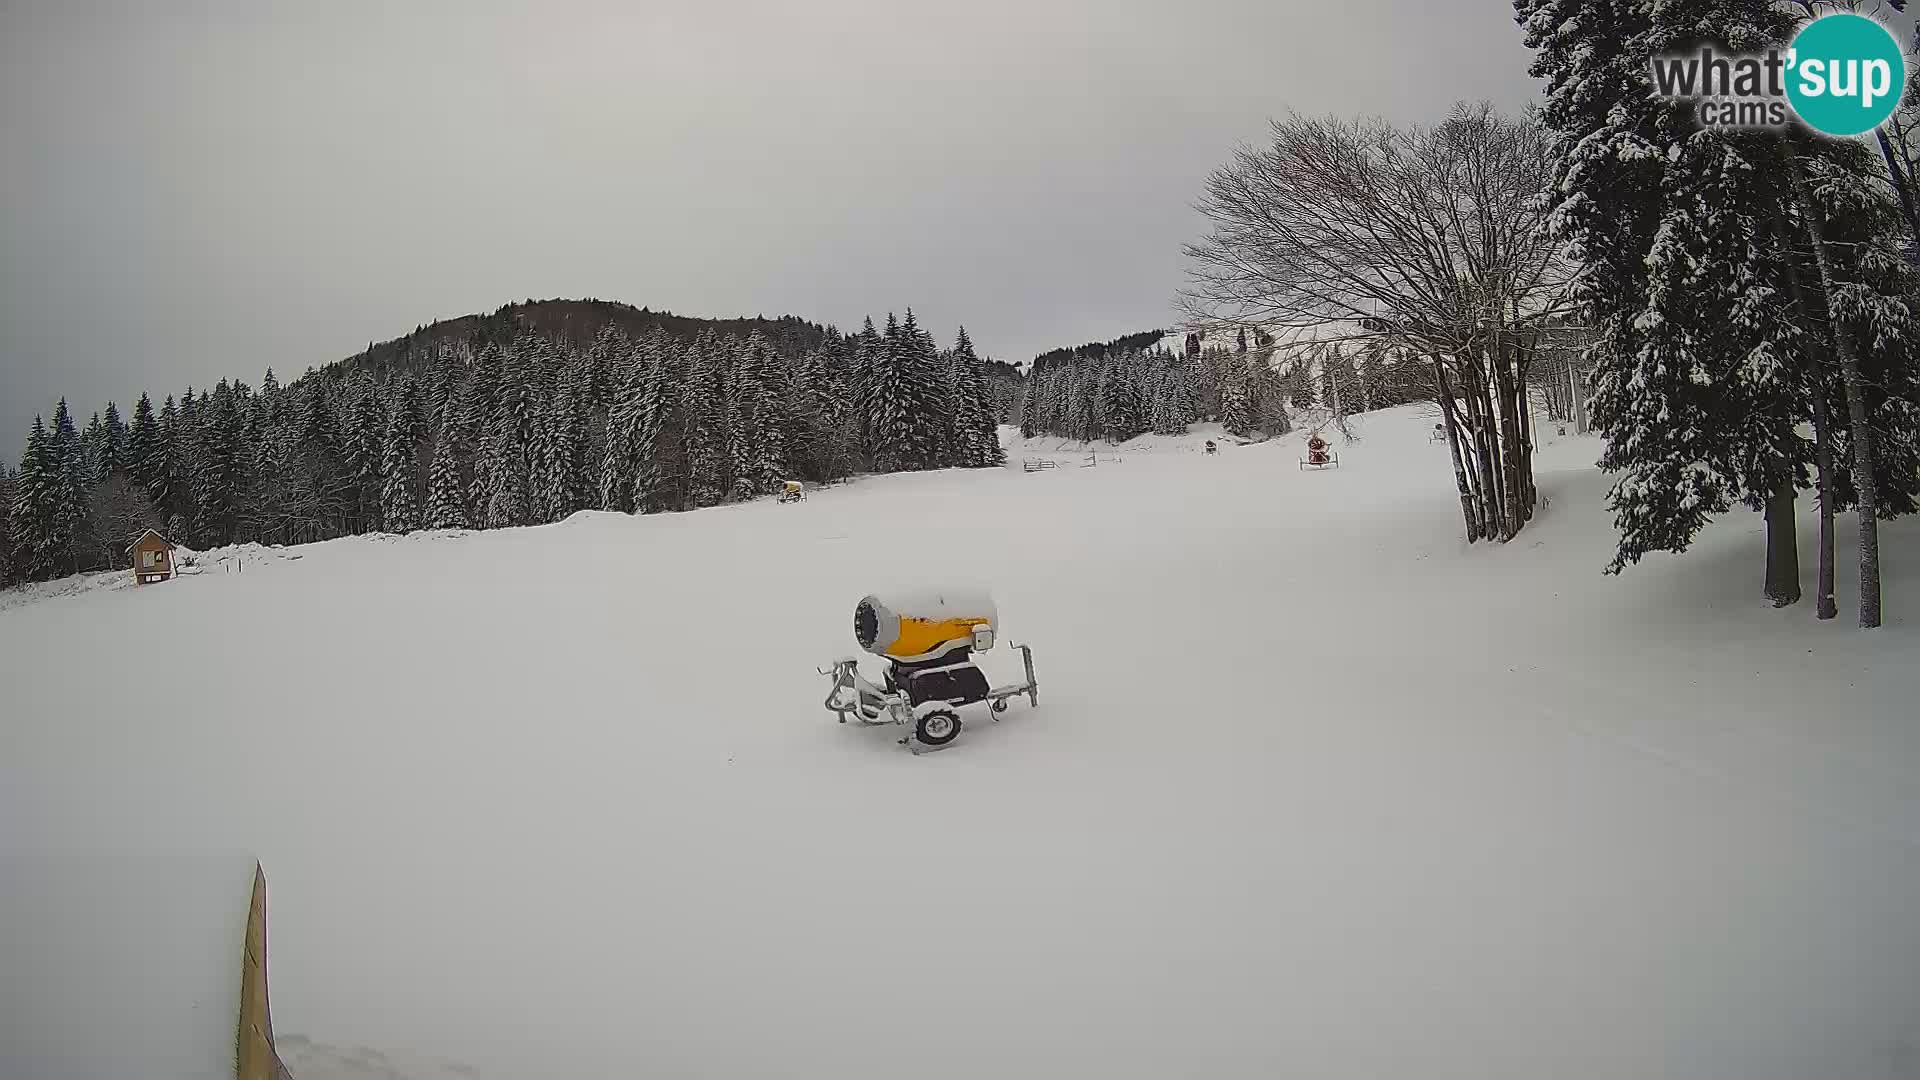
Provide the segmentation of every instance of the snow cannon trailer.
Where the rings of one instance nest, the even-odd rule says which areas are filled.
[[[1010,699],[1024,694],[1037,707],[1037,686],[1030,646],[1009,644],[1023,655],[1025,681],[994,687],[975,663],[974,654],[990,650],[997,640],[997,614],[991,596],[975,590],[937,590],[910,594],[867,595],[857,604],[853,620],[856,640],[862,649],[887,661],[882,683],[877,685],[861,675],[856,657],[842,658],[820,672],[834,680],[824,705],[844,723],[853,721],[868,725],[899,724],[912,733],[898,740],[916,754],[949,746],[961,731],[960,706],[987,702],[996,722]]]

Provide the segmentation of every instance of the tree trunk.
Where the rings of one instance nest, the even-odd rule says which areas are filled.
[[[1832,466],[1828,411],[1825,396],[1824,379],[1819,378],[1816,368],[1814,384],[1813,420],[1816,448],[1817,490],[1819,515],[1818,562],[1816,592],[1816,617],[1823,620],[1835,618],[1837,614],[1835,595],[1835,559]]]
[[[1875,130],[1877,140],[1894,187],[1897,191],[1909,231],[1910,239],[1916,247],[1920,249],[1920,211],[1916,210],[1915,197],[1912,186],[1912,179],[1895,155],[1884,127]]]
[[[1882,621],[1877,522],[1877,487],[1875,482],[1873,441],[1866,404],[1863,374],[1847,330],[1832,309],[1838,285],[1824,237],[1823,223],[1813,202],[1800,157],[1789,141],[1786,147],[1791,180],[1812,245],[1828,304],[1828,323],[1841,367],[1848,408],[1856,487],[1858,494],[1860,589],[1860,625],[1864,628],[1878,628]]]
[[[1480,439],[1482,468],[1487,478],[1489,494],[1490,531],[1503,542],[1511,538],[1505,461],[1502,452],[1498,418],[1494,410],[1491,386],[1483,386],[1483,396],[1479,404],[1481,415]]]
[[[1433,361],[1445,434],[1456,476],[1468,542],[1473,544],[1484,537],[1477,501],[1470,485],[1468,471],[1463,460],[1461,442],[1455,411],[1455,400],[1441,361],[1436,357]]]
[[[1488,516],[1487,531],[1489,538],[1497,536],[1503,541],[1511,538],[1505,527],[1504,481],[1500,473],[1501,463],[1498,457],[1491,391],[1485,370],[1475,373],[1470,401],[1474,414],[1474,431],[1479,478]]]
[[[1574,361],[1570,358],[1568,362],[1568,371],[1576,434],[1588,435],[1588,423],[1584,388]]]
[[[1522,432],[1523,422],[1521,411],[1514,406],[1517,399],[1514,375],[1508,357],[1501,355],[1496,358],[1498,363],[1501,418],[1500,437],[1505,473],[1506,528],[1504,538],[1510,541],[1524,525],[1527,517],[1524,476],[1525,439]]]
[[[1508,398],[1512,421],[1510,426],[1511,444],[1509,451],[1512,490],[1514,494],[1513,525],[1515,534],[1531,521],[1535,504],[1532,461],[1534,445],[1527,373],[1530,361],[1527,349],[1515,342],[1507,368]]]
[[[1799,602],[1801,596],[1795,508],[1796,492],[1791,479],[1780,482],[1765,504],[1766,548],[1765,595],[1776,609]]]
[[[1516,452],[1522,502],[1521,527],[1530,522],[1537,507],[1537,489],[1535,485],[1534,457],[1536,450],[1533,420],[1525,381],[1524,372],[1517,380],[1519,443]]]
[[[1816,487],[1819,516],[1816,593],[1816,619],[1835,619],[1837,611],[1834,595],[1834,553],[1832,463],[1830,439],[1830,421],[1827,405],[1827,382],[1818,360],[1809,358],[1806,370],[1811,399],[1812,423],[1815,441]],[[1807,305],[1793,261],[1790,257],[1784,264],[1785,280],[1791,302],[1800,313],[1803,325],[1812,324],[1812,314]],[[1809,331],[1809,340],[1815,336]]]

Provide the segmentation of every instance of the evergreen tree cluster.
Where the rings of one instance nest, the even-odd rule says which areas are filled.
[[[1549,94],[1541,119],[1554,137],[1556,228],[1581,266],[1573,288],[1579,321],[1592,328],[1593,421],[1608,443],[1601,465],[1620,475],[1609,498],[1621,536],[1613,572],[1654,551],[1683,551],[1708,520],[1738,504],[1769,511],[1769,545],[1785,545],[1767,589],[1777,604],[1799,596],[1790,542],[1795,492],[1816,485],[1825,515],[1858,502],[1861,461],[1871,462],[1877,517],[1914,512],[1920,498],[1920,279],[1907,253],[1905,227],[1876,157],[1860,142],[1815,138],[1802,130],[1702,128],[1687,108],[1650,94],[1649,60],[1708,39],[1739,53],[1783,48],[1807,12],[1799,6],[1758,0],[1516,0],[1516,11]],[[1821,614],[1831,613],[1831,527],[1823,528]],[[1872,575],[1868,527],[1863,521],[1863,581]],[[1862,622],[1878,623],[1877,586]]]
[[[1089,352],[1051,353],[1046,363],[1036,362],[1029,376],[1021,423],[1022,433],[1029,437],[1044,434],[1085,441],[1123,441],[1146,433],[1175,434],[1184,432],[1190,423],[1217,418],[1219,395],[1211,368],[1179,359],[1162,349],[1113,351],[1099,349]]]
[[[1430,387],[1421,380],[1420,366],[1374,350],[1351,354],[1329,347],[1279,349],[1271,336],[1256,331],[1252,347],[1236,336],[1232,348],[1208,347],[1193,355],[1175,354],[1163,348],[1054,350],[1036,361],[1026,382],[1020,429],[1028,437],[1043,434],[1078,440],[1120,442],[1147,433],[1166,435],[1185,433],[1192,423],[1214,422],[1242,437],[1282,435],[1291,429],[1293,416],[1337,399],[1344,415],[1430,398]]]
[[[980,359],[963,329],[953,349],[940,350],[910,312],[850,336],[792,321],[784,344],[759,326],[737,335],[707,325],[687,339],[658,326],[637,335],[608,320],[584,343],[528,325],[439,340],[430,357],[387,349],[391,363],[330,364],[282,386],[270,369],[257,388],[234,380],[154,401],[142,393],[128,422],[111,403],[80,431],[64,399],[49,424],[36,418],[17,471],[0,472],[0,584],[127,565],[125,548],[147,527],[199,549],[242,542],[299,543],[374,531],[508,527],[556,521],[585,508],[640,513],[690,509],[766,494],[787,478],[826,482],[862,472],[1000,465],[997,425],[1008,414],[1007,371]]]

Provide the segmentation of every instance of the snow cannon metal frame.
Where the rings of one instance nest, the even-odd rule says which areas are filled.
[[[1300,460],[1299,468],[1303,471],[1308,468],[1323,470],[1330,467],[1339,468],[1338,455],[1331,450],[1328,443],[1318,432],[1314,432],[1307,442],[1307,457]]]
[[[996,722],[1010,699],[1024,694],[1037,707],[1037,687],[1030,645],[1009,644],[1023,655],[1025,682],[991,687],[984,672],[973,662],[973,654],[990,650],[997,641],[997,615],[990,595],[977,591],[945,590],[911,594],[868,595],[855,607],[854,634],[862,649],[889,662],[882,683],[877,685],[860,674],[857,657],[845,657],[818,671],[834,680],[823,705],[844,723],[854,721],[867,725],[898,724],[909,728],[911,734],[898,740],[916,754],[948,747],[961,732],[960,706],[986,701]]]

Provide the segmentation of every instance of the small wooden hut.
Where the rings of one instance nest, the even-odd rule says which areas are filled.
[[[167,580],[173,575],[173,563],[172,554],[175,546],[154,530],[148,529],[128,548],[131,564],[138,585]]]

